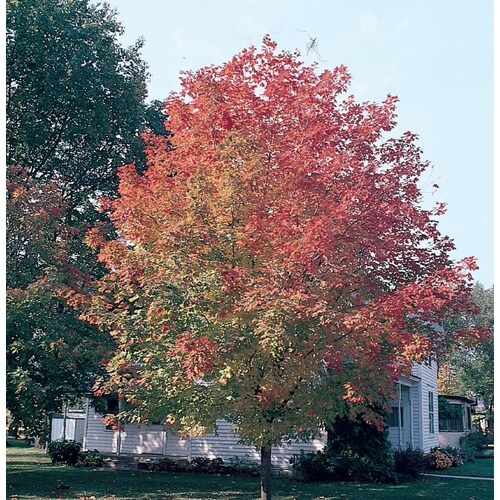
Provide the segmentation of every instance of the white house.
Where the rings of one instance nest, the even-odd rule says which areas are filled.
[[[224,420],[217,420],[217,433],[198,437],[188,437],[183,439],[175,433],[165,429],[161,424],[139,427],[134,424],[126,424],[122,430],[114,430],[104,424],[101,415],[96,413],[87,400],[86,404],[83,437],[83,449],[88,450],[96,449],[103,453],[122,455],[154,455],[191,460],[196,457],[221,458],[225,460],[236,457],[259,461],[259,453],[254,447],[239,444],[240,438],[233,430],[232,424]],[[409,377],[400,377],[397,385],[398,398],[391,403],[393,411],[389,418],[389,438],[394,448],[405,448],[409,446],[426,452],[439,444],[438,402],[437,383],[437,366],[435,362],[427,364],[415,364]],[[273,449],[272,461],[274,469],[285,470],[290,469],[290,459],[302,451],[309,452],[320,450],[326,445],[326,431],[309,442],[293,442]]]

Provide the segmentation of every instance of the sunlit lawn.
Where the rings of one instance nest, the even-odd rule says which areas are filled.
[[[259,484],[256,478],[179,473],[135,472],[85,469],[51,465],[44,452],[30,448],[16,446],[7,449],[7,499],[77,499],[116,500],[120,499],[135,500],[158,499],[169,500],[192,499],[251,499],[258,498]],[[411,499],[420,498],[445,500],[449,499],[458,500],[469,499],[480,500],[493,498],[493,482],[429,477],[413,483],[391,485],[339,483],[303,484],[287,480],[273,479],[274,498],[283,500],[322,499],[380,499]]]

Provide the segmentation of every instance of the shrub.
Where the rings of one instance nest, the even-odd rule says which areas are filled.
[[[212,459],[204,457],[195,457],[190,463],[188,467],[189,471],[200,473],[215,474],[222,473],[226,472],[224,467],[224,463],[222,459],[218,458]]]
[[[361,416],[354,420],[345,416],[334,420],[328,428],[328,438],[327,445],[324,451],[300,455],[294,458],[293,465],[298,479],[306,482],[319,481],[354,481],[377,482],[392,482],[396,479],[394,472],[394,459],[391,445],[388,439],[388,430],[381,431],[375,426],[364,421]]]
[[[210,474],[223,474],[232,473],[231,468],[226,466],[221,458],[212,459],[204,457],[196,457],[190,462],[183,460],[175,460],[168,458],[161,459],[149,464],[145,464],[144,468],[151,471],[172,472],[192,472]]]
[[[427,460],[424,453],[420,450],[409,447],[405,450],[396,450],[394,454],[395,466],[395,471],[400,480],[410,480],[419,478],[424,472],[427,466]]]
[[[354,453],[343,452],[343,454],[335,455],[330,451],[320,451],[313,453],[303,453],[293,459],[293,466],[298,479],[305,482],[334,481],[384,482],[394,482],[396,479],[392,464],[372,462],[369,458],[360,456]]]
[[[47,454],[51,457],[52,463],[62,463],[70,465],[74,465],[77,463],[81,448],[80,444],[73,441],[53,441],[48,444],[47,449]]]
[[[297,479],[306,482],[325,481],[332,480],[332,470],[328,455],[324,451],[320,451],[313,453],[307,453],[301,452],[300,456],[295,456],[291,461],[296,474]]]
[[[227,461],[225,465],[225,472],[229,474],[243,476],[252,477],[256,477],[260,476],[260,468],[259,464],[246,458],[242,458],[235,456]]]
[[[145,466],[147,470],[155,471],[168,472],[187,472],[189,464],[186,460],[179,461],[168,458],[163,458]]]
[[[487,447],[488,443],[487,436],[483,432],[479,431],[473,431],[464,436],[460,437],[459,443],[467,461],[473,461],[474,459],[475,453]]]
[[[395,479],[394,472],[394,459],[391,445],[388,440],[388,430],[381,431],[375,426],[366,422],[360,417],[354,420],[344,416],[334,420],[328,429],[328,440],[326,448],[323,452],[301,456],[296,458],[294,467],[301,479],[305,481],[320,481],[324,480],[347,481],[385,482],[391,482]]]
[[[83,451],[79,453],[77,465],[84,467],[101,467],[103,464],[103,457],[101,453],[97,450],[89,451]]]
[[[439,447],[435,447],[426,455],[428,467],[434,470],[441,470],[449,468],[453,466],[453,457],[447,452]]]
[[[452,466],[455,467],[463,465],[462,453],[461,453],[460,449],[459,449],[455,447],[447,446],[442,448],[440,448],[444,451],[449,455],[452,460]]]

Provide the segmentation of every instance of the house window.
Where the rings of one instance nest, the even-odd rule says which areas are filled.
[[[399,407],[399,413],[398,411],[398,407],[391,407],[392,411],[388,414],[388,423],[389,427],[399,427],[401,421],[401,427],[405,426],[404,425],[404,421],[403,417],[404,413],[403,410],[403,406]]]
[[[434,396],[433,392],[428,392],[428,406],[429,426],[429,433],[433,435],[435,431],[434,426]]]
[[[443,415],[439,414],[439,430],[445,432],[464,432],[463,406],[454,404],[450,406],[450,410]]]
[[[446,419],[440,419],[439,424],[439,430],[443,432],[464,432],[463,419],[461,418],[448,418]]]

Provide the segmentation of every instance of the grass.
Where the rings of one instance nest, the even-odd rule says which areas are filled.
[[[94,469],[85,469],[52,465],[44,452],[23,446],[12,446],[7,449],[7,500],[36,499],[119,500],[164,500],[225,499],[245,500],[258,498],[259,485],[258,479],[241,477],[191,474],[183,473],[130,472]],[[389,485],[342,483],[327,483],[303,484],[287,480],[273,479],[273,497],[277,500],[310,500],[314,499],[331,500],[335,499],[342,500],[429,499],[452,500],[463,499],[486,500],[493,499],[493,482],[427,477],[414,483]]]
[[[435,472],[441,474],[463,476],[481,477],[490,478],[494,477],[494,458],[480,458],[482,459],[477,459],[471,462],[465,462],[462,466],[458,467],[454,467],[441,471]]]

